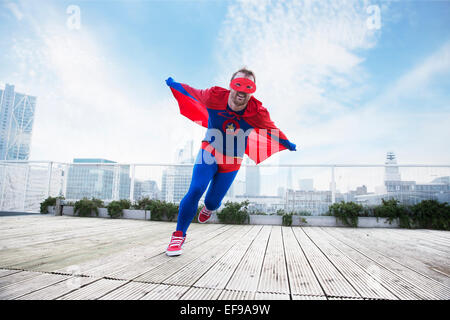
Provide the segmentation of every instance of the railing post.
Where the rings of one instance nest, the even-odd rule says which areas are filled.
[[[114,168],[113,175],[113,191],[112,200],[119,200],[119,190],[120,180],[119,182],[120,176],[120,166],[116,164],[115,164],[113,168]]]
[[[132,172],[131,173],[130,191],[130,202],[133,203],[134,199],[134,190],[135,172],[135,166],[134,163],[131,167]]]
[[[55,210],[54,215],[57,216],[61,216],[62,214],[62,212],[61,199],[59,198],[56,199]]]
[[[64,168],[66,168],[63,171],[63,182],[62,191],[64,198],[66,198],[67,190],[67,177],[70,169],[70,165],[66,165]]]
[[[334,164],[331,168],[331,199],[332,204],[336,203],[335,202],[336,194],[335,174],[335,166]]]
[[[28,189],[28,180],[29,176],[30,166],[31,165],[27,164],[26,174],[25,183],[25,188],[23,198],[23,206],[22,210],[25,211],[26,198]]]
[[[49,162],[48,169],[49,171],[48,176],[47,193],[47,199],[50,195],[51,186],[52,170],[52,166],[53,162]]]

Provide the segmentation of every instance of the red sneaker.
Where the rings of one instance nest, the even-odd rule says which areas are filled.
[[[172,235],[171,240],[166,250],[166,254],[169,256],[174,256],[182,254],[182,246],[184,242],[186,237],[184,236],[182,231],[174,231]]]
[[[198,216],[198,222],[201,223],[206,223],[210,218],[213,211],[207,209],[205,205],[200,212]]]

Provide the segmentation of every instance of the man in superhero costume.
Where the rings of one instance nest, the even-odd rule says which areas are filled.
[[[215,86],[211,88],[202,90],[192,88],[188,85],[176,82],[170,77],[166,81],[178,103],[181,114],[200,125],[208,129],[194,164],[192,180],[188,191],[180,203],[176,230],[173,234],[165,253],[170,256],[180,255],[186,238],[186,232],[197,211],[199,200],[210,183],[204,202],[205,205],[199,214],[198,221],[203,224],[208,221],[213,211],[220,207],[222,201],[237,174],[245,153],[257,164],[279,151],[285,150],[296,151],[296,145],[290,142],[283,132],[279,130],[271,119],[268,111],[253,95],[256,89],[254,72],[243,68],[233,74],[229,90]]]

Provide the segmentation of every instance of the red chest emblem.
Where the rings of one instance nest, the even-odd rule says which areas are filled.
[[[222,127],[223,131],[227,134],[231,134],[235,135],[237,130],[240,128],[239,124],[236,120],[228,119],[226,120],[225,120]]]

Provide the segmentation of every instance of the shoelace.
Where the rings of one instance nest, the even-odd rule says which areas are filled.
[[[180,246],[183,241],[184,238],[182,237],[178,237],[172,236],[171,243],[170,241],[169,247],[176,246]]]
[[[207,211],[207,209],[203,209],[202,211],[202,215],[203,214],[207,216],[210,216],[212,213],[212,211]]]

